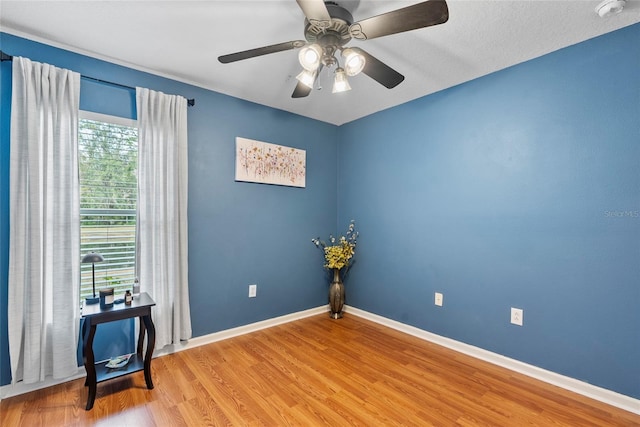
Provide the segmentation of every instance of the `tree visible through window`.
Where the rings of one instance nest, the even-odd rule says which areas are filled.
[[[82,112],[79,124],[79,146],[80,190],[81,256],[91,252],[101,253],[106,261],[95,264],[96,276],[96,295],[101,288],[113,287],[117,296],[132,287],[135,276],[135,254],[137,179],[137,128],[134,121],[90,113]],[[81,285],[80,295],[83,300],[92,294],[92,264],[81,264]]]

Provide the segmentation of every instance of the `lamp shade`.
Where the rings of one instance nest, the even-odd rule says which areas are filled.
[[[309,71],[315,71],[319,67],[322,56],[322,49],[319,45],[315,44],[311,44],[302,48],[299,53],[299,61],[303,68]]]
[[[332,92],[335,93],[343,92],[351,90],[350,84],[349,84],[346,73],[343,68],[337,68],[335,72],[335,78]]]
[[[342,55],[345,59],[345,64],[344,68],[348,76],[354,76],[360,73],[363,69],[366,63],[366,60],[364,56],[355,50],[350,48],[342,50]]]
[[[102,262],[104,261],[104,257],[100,254],[98,253],[92,252],[88,254],[87,254],[82,258],[81,263],[91,263]]]
[[[310,88],[314,88],[313,87],[316,77],[316,71],[311,71],[304,69],[306,70],[302,70],[302,72],[298,74],[297,79],[298,80],[305,85]]]

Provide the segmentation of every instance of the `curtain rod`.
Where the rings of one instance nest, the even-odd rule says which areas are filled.
[[[111,85],[131,90],[136,90],[136,88],[118,83],[112,82],[105,80],[83,75],[81,75],[81,78],[97,82]],[[0,62],[9,61],[13,61],[13,56],[9,55],[4,52],[0,50]],[[195,106],[195,99],[188,99],[187,102],[188,106]]]

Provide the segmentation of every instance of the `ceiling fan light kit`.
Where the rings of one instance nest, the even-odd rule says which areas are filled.
[[[296,78],[299,82],[312,89],[315,81],[316,80],[317,72],[315,71],[310,71],[306,69],[303,69],[297,76]]]
[[[352,89],[348,81],[346,73],[344,69],[339,67],[335,72],[335,78],[332,93],[338,93],[348,91]]]
[[[345,59],[344,62],[345,66],[345,70],[348,76],[354,76],[360,73],[363,69],[366,63],[366,60],[364,56],[353,49],[347,48],[342,50],[342,55]]]
[[[626,0],[604,0],[595,8],[595,12],[602,18],[616,14],[621,13],[626,3]]]
[[[300,63],[305,70],[311,71],[315,71],[319,67],[323,52],[321,47],[316,44],[311,44],[302,48],[299,53],[298,57]]]
[[[350,12],[333,1],[313,0],[295,0],[305,16],[304,34],[306,41],[298,40],[276,44],[220,56],[218,60],[225,64],[268,54],[299,48],[298,60],[303,70],[296,78],[298,82],[291,98],[301,98],[309,95],[322,67],[329,69],[335,67],[333,93],[351,90],[347,77],[352,77],[362,73],[389,89],[394,88],[404,80],[403,75],[360,48],[344,47],[352,39],[367,40],[441,24],[447,22],[449,15],[446,0],[430,0],[362,20],[354,23]],[[343,67],[336,56],[337,52],[341,52]]]

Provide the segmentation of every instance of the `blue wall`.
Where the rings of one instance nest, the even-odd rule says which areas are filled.
[[[198,336],[326,304],[326,284],[321,263],[321,255],[309,240],[321,233],[330,233],[336,229],[337,143],[337,127],[320,122],[69,52],[6,34],[0,33],[1,49],[7,53],[77,71],[84,75],[130,86],[139,86],[196,99],[196,106],[188,109],[189,149],[189,271],[193,334]],[[306,189],[235,182],[235,136],[244,137],[304,149],[307,154]],[[10,382],[6,320],[7,314],[9,115],[10,117],[11,63],[2,63],[1,87],[0,194],[1,235],[0,249],[0,386]],[[132,91],[83,79],[81,89],[81,109],[131,118],[135,118],[135,95]],[[113,349],[112,330],[103,330],[102,347],[106,355]],[[248,299],[249,283],[258,283],[257,298]],[[126,338],[129,329],[123,326],[119,334]]]
[[[605,388],[640,399],[640,77],[640,23],[354,122],[341,127],[339,150],[339,224],[355,216],[361,233],[356,264],[350,274],[348,301],[350,305]],[[510,325],[510,307],[524,308],[524,327]],[[444,307],[434,306],[434,292],[444,293]]]
[[[190,281],[194,337],[323,304],[327,297],[318,251],[309,242],[310,237],[340,230],[354,217],[361,232],[356,263],[349,276],[347,301],[350,305],[640,399],[640,265],[640,79],[640,25],[635,25],[337,128],[333,126],[3,34],[2,50],[123,84],[143,86],[196,99],[196,107],[189,109],[190,171]],[[307,189],[233,182],[235,135],[307,149]],[[0,247],[0,321],[6,322],[8,102],[6,92],[11,83],[3,64],[0,163],[1,238]],[[95,111],[135,117],[132,93],[115,88],[83,83],[81,105]],[[8,383],[6,326],[0,327],[1,384]],[[524,327],[509,325],[509,307],[524,308]],[[258,282],[258,299],[247,299],[247,284]],[[433,293],[444,293],[444,307],[434,307]]]

